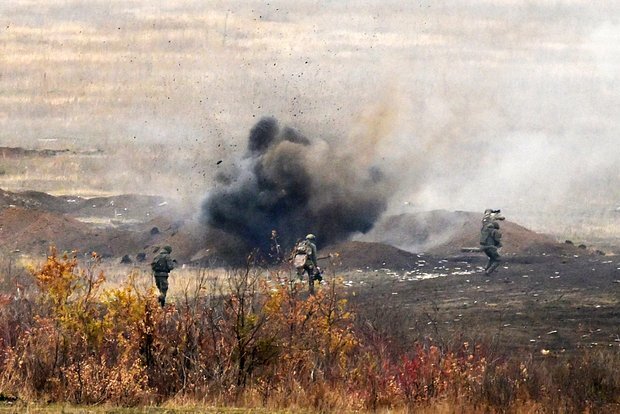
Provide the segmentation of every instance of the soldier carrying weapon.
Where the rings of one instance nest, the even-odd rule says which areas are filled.
[[[501,220],[505,220],[505,217],[500,214],[501,210],[486,209],[484,213],[482,224],[480,240],[481,250],[486,254],[489,259],[485,269],[485,274],[490,275],[501,264],[501,258],[498,249],[502,247],[501,239],[502,235],[498,221]]]
[[[296,269],[298,277],[302,280],[305,273],[308,273],[309,292],[314,295],[314,281],[322,282],[322,272],[317,263],[317,251],[315,243],[314,244],[316,237],[312,234],[308,234],[305,238],[297,243],[293,251],[293,264]]]

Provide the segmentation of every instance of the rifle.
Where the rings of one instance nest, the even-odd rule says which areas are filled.
[[[333,257],[337,257],[340,255],[337,253],[329,253],[329,254],[325,256],[317,257],[317,261],[319,260],[328,259]]]

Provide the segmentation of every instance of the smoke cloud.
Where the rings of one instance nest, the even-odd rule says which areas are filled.
[[[570,235],[588,228],[608,231],[611,218],[620,223],[619,125],[620,24],[620,2],[479,0],[406,2],[393,0],[346,2],[308,0],[228,1],[171,0],[159,3],[121,0],[17,0],[0,2],[3,41],[0,107],[0,145],[45,149],[103,150],[103,155],[84,157],[55,168],[63,178],[50,181],[41,166],[5,166],[0,187],[15,190],[22,188],[82,195],[133,192],[179,197],[192,215],[201,209],[205,193],[231,193],[250,177],[265,176],[272,181],[275,168],[267,159],[284,157],[283,151],[306,151],[301,160],[311,184],[356,191],[378,166],[383,176],[381,195],[388,200],[386,215],[439,209],[481,211],[490,206],[501,208],[510,219],[535,230]],[[275,141],[256,141],[245,153],[248,124],[239,121],[257,119],[266,113],[308,135],[308,145],[293,140],[283,127],[261,135]],[[350,165],[353,178],[320,159],[326,158]],[[307,203],[317,202],[312,192]]]
[[[387,207],[388,180],[377,167],[367,166],[365,162],[357,163],[323,140],[307,137],[288,127],[280,127],[275,118],[262,118],[250,131],[246,152],[236,163],[217,175],[215,188],[209,193],[203,205],[204,218],[209,226],[235,235],[243,239],[251,247],[267,248],[271,229],[277,230],[284,245],[289,247],[298,239],[309,233],[317,234],[318,244],[327,244],[340,241],[357,232],[367,232]]]

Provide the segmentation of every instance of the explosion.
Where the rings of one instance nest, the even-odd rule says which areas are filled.
[[[224,231],[244,240],[249,247],[264,249],[268,246],[271,230],[276,229],[280,235],[283,246],[287,248],[308,233],[316,233],[319,245],[338,242],[357,232],[367,232],[387,207],[387,179],[378,167],[362,165],[356,161],[355,157],[329,145],[325,140],[307,137],[288,127],[281,128],[274,118],[262,118],[250,131],[246,153],[237,163],[217,175],[215,188],[209,192],[203,205],[204,218],[209,227]]]

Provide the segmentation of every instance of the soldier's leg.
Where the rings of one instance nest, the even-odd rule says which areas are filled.
[[[498,249],[493,249],[491,253],[490,260],[490,264],[487,270],[486,271],[487,274],[490,274],[498,268],[501,263],[501,258],[497,250]]]
[[[157,288],[159,293],[158,298],[161,296],[161,289],[162,291],[161,284],[161,278],[157,276],[154,276],[155,282]]]
[[[318,269],[314,269],[314,274],[313,276],[314,280],[318,281],[320,285],[321,281],[322,283],[323,278],[321,273]]]
[[[309,289],[309,293],[314,294],[314,268],[311,266],[306,267],[306,268],[308,276]]]
[[[501,264],[501,260],[499,256],[495,259],[493,264],[491,266],[489,270],[489,274],[490,273],[496,270]]]
[[[494,262],[489,268],[486,272],[487,275],[490,275],[492,273],[499,267],[500,263],[501,262]]]
[[[488,258],[487,263],[484,270],[487,271],[493,263],[492,254],[489,248],[484,248],[483,250],[485,254],[486,254]]]
[[[165,304],[168,287],[168,277],[166,276],[164,277],[156,277],[156,284],[160,293],[158,300],[162,308]]]

